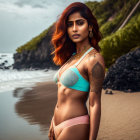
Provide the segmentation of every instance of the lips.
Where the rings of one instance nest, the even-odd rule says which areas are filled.
[[[77,38],[81,35],[77,34],[72,35],[73,38]]]

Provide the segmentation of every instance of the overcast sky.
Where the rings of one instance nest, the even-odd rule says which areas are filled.
[[[70,3],[78,1],[76,0],[0,0],[0,53],[14,53],[16,52],[16,48],[24,44],[28,41],[29,41],[34,37],[41,33],[41,32],[47,28],[55,21],[56,21],[57,17]],[[88,0],[86,0],[77,0],[80,2],[84,2]],[[100,0],[95,0],[98,1],[102,1]]]

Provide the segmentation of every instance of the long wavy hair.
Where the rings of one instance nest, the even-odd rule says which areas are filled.
[[[80,2],[74,2],[64,9],[64,10],[57,21],[56,20],[55,26],[55,30],[52,36],[51,42],[54,47],[54,51],[50,54],[54,54],[53,60],[56,65],[63,65],[69,58],[72,54],[72,53],[76,51],[76,44],[73,42],[71,40],[68,35],[67,30],[67,22],[70,15],[76,12],[79,12],[81,16],[87,20],[89,26],[90,25],[94,28],[92,29],[93,35],[93,37],[88,39],[91,45],[92,46],[98,51],[102,50],[101,49],[98,45],[99,40],[100,42],[101,37],[101,33],[100,33],[98,24],[96,19],[93,15],[90,9],[84,4]]]

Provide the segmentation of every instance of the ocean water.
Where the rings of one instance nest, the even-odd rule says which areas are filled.
[[[45,94],[40,95],[40,93],[32,92],[33,93],[29,92],[28,91],[32,90],[32,86],[33,86],[38,82],[51,81],[56,71],[54,70],[47,70],[49,71],[41,70],[21,70],[19,71],[12,68],[12,65],[14,61],[13,58],[13,54],[9,54],[8,53],[4,54],[0,54],[0,108],[0,140],[48,140],[48,131],[50,124],[50,106],[48,106],[49,99],[46,95],[48,94],[47,90]],[[4,64],[4,66],[11,66],[10,69],[2,69]]]
[[[11,69],[4,69],[6,70],[0,69],[0,92],[8,91],[13,90],[16,88],[23,87],[30,87],[34,85],[34,84],[38,82],[51,81],[53,79],[53,75],[57,72],[54,70],[47,70],[49,71],[41,70],[23,70],[17,71],[19,70],[12,69],[12,67],[9,68]],[[13,58],[13,54],[7,53],[1,53],[0,56],[0,64],[4,63],[6,60],[5,66],[10,66],[12,65],[14,61]]]

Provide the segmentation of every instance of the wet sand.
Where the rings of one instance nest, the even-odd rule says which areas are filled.
[[[56,85],[51,82],[47,83],[38,83],[36,87],[30,88],[25,87],[20,88],[20,87],[12,91],[1,92],[0,95],[0,140],[49,140],[48,137],[48,130],[53,112],[56,102],[57,93],[57,89]]]
[[[40,83],[36,83],[35,87],[29,88],[18,88],[13,91],[5,93],[1,93],[0,96],[0,140],[28,140],[26,139],[35,140],[48,140],[48,131],[51,119],[52,118],[57,99],[57,85],[53,82],[44,82]],[[119,91],[113,91],[114,95],[106,94],[104,90],[102,90],[102,110],[100,126],[98,134],[97,140],[140,140],[140,92],[131,93],[127,93]],[[88,107],[88,100],[87,105]]]

